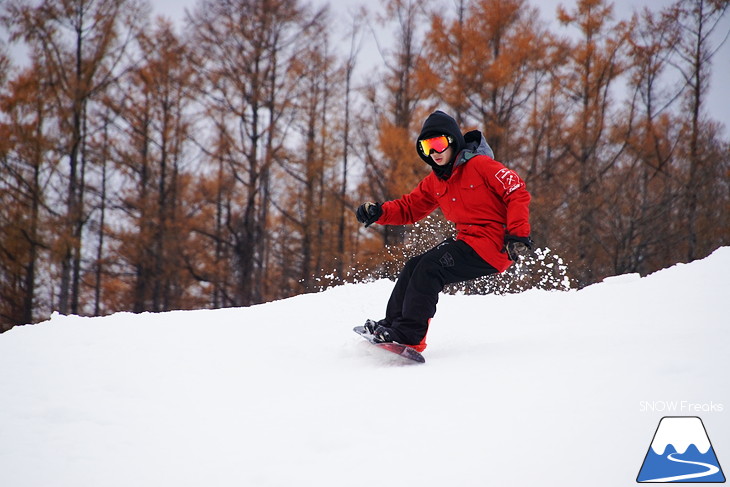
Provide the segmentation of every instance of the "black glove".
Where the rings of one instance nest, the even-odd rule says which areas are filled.
[[[530,237],[519,237],[507,234],[504,239],[505,245],[505,249],[511,261],[518,262],[522,256],[526,256],[532,248],[533,243]]]
[[[374,203],[368,202],[359,206],[356,212],[356,216],[359,222],[364,223],[366,228],[376,222],[382,215],[383,211],[380,203]]]

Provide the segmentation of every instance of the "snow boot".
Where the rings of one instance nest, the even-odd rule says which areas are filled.
[[[392,342],[402,344],[414,349],[420,353],[426,349],[426,339],[425,335],[419,344],[412,344],[404,343],[397,330],[383,325],[378,324],[375,329],[373,335],[374,341],[378,343],[390,343]]]
[[[377,321],[372,320],[368,318],[363,326],[363,327],[367,333],[371,335],[375,335],[375,330],[380,326],[390,326],[385,319]]]
[[[384,319],[377,321],[367,319],[363,327],[368,334],[373,335],[374,338],[382,343],[389,342],[397,342],[408,346],[419,352],[423,352],[427,346],[425,334],[419,344],[404,344],[394,337],[399,335],[397,332],[394,334],[389,323]],[[376,331],[379,328],[384,328],[384,333],[379,337],[376,336]],[[431,320],[429,318],[429,325]]]

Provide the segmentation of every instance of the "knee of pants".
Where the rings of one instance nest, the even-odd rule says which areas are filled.
[[[409,259],[405,264],[401,272],[401,275],[405,275],[409,276],[413,274],[414,271],[422,259],[422,255],[418,255]]]
[[[426,288],[433,292],[440,292],[444,285],[446,280],[444,274],[444,270],[438,260],[428,259],[422,259],[415,268],[412,273],[412,279],[421,289]]]

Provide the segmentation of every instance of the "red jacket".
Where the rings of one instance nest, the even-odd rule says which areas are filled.
[[[376,223],[391,225],[411,224],[425,217],[440,207],[446,219],[456,224],[457,239],[466,242],[488,263],[502,273],[512,264],[504,250],[504,233],[525,238],[530,235],[529,212],[530,195],[518,175],[487,155],[475,155],[460,165],[455,166],[451,175],[447,180],[440,179],[432,172],[422,180],[412,192],[396,200],[385,202],[382,206],[383,214]]]

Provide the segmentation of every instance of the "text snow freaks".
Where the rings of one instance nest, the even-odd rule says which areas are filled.
[[[679,413],[683,414],[710,413],[720,413],[724,411],[724,404],[712,402],[705,403],[686,401],[682,401],[640,401],[639,406],[639,410],[643,413],[647,412],[652,413],[656,412],[661,413]]]

